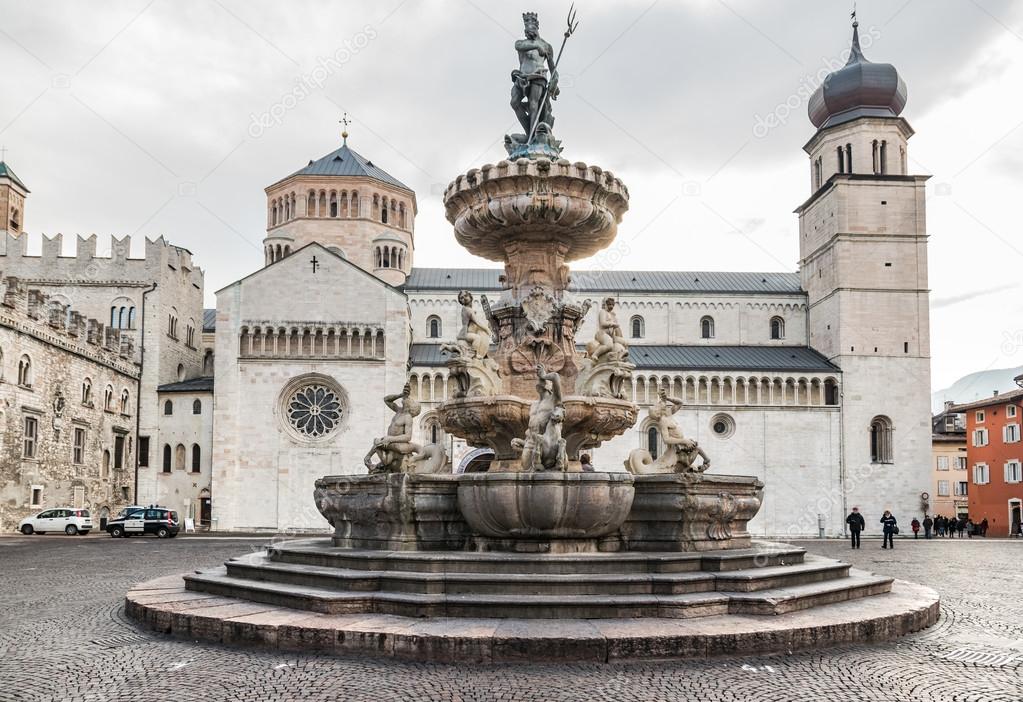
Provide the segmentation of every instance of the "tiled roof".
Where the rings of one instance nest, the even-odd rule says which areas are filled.
[[[729,370],[815,372],[839,372],[838,368],[816,351],[806,346],[731,346],[635,345],[630,348],[630,361],[636,365],[638,370]],[[424,367],[443,366],[447,359],[446,354],[442,354],[440,344],[412,344],[411,353],[411,365]]]
[[[208,308],[203,310],[203,315],[202,332],[214,332],[216,323],[216,308]]]
[[[214,377],[201,377],[193,379],[162,385],[157,388],[157,391],[161,393],[183,393],[212,392],[214,387]]]
[[[1011,391],[997,394],[987,398],[967,403],[954,405],[950,408],[952,412],[965,412],[971,410],[999,404],[1004,404],[1012,402],[1018,402],[1023,399],[1023,389]]]
[[[311,160],[307,166],[295,172],[288,177],[299,175],[355,176],[366,176],[395,186],[411,192],[410,188],[374,164],[371,160],[367,159],[344,144],[342,147],[317,160]]]
[[[4,177],[8,178],[20,187],[27,192],[29,192],[28,188],[24,184],[16,175],[4,161],[0,161],[0,178]]]
[[[571,289],[580,292],[593,292],[620,291],[657,293],[664,292],[704,292],[798,294],[802,292],[798,273],[773,272],[639,271],[573,271]],[[495,291],[503,289],[497,277],[503,273],[502,269],[432,268],[413,268],[404,285],[405,292],[454,290]]]

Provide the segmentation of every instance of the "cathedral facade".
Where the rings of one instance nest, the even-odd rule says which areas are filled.
[[[656,457],[664,445],[647,412],[662,391],[683,401],[678,423],[712,457],[712,471],[756,475],[767,484],[764,506],[749,528],[757,535],[788,537],[842,534],[845,514],[855,505],[869,516],[889,508],[899,516],[919,514],[930,473],[929,338],[924,180],[908,172],[907,144],[913,130],[901,115],[907,91],[894,67],[866,61],[854,36],[852,57],[811,99],[810,114],[817,131],[806,145],[811,193],[798,208],[800,269],[782,273],[674,271],[572,271],[571,294],[591,308],[576,337],[581,343],[593,337],[597,308],[612,297],[636,368],[624,392],[641,410],[633,430],[590,451],[596,470],[621,471],[631,450],[643,447]],[[434,411],[454,390],[442,344],[453,341],[460,325],[459,291],[470,290],[478,307],[503,289],[498,269],[414,268],[416,193],[349,146],[345,144],[268,187],[263,267],[216,292],[216,310],[201,310],[202,276],[183,250],[152,242],[145,258],[169,256],[175,261],[131,279],[126,269],[109,279],[94,307],[119,323],[111,295],[123,295],[146,321],[140,365],[137,501],[168,504],[210,528],[233,530],[327,529],[312,500],[313,481],[324,475],[361,472],[373,439],[384,433],[390,413],[382,399],[409,384],[422,409],[415,424],[418,441],[444,445],[455,472],[487,469],[488,451],[445,435]],[[103,270],[136,265],[114,258]]]

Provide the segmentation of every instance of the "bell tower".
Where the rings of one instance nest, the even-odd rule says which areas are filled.
[[[411,269],[414,245],[414,222],[417,209],[415,192],[347,145],[347,124],[342,146],[267,188],[267,234],[264,240],[265,265],[270,265],[309,243],[317,242],[394,286],[402,285]]]
[[[2,158],[2,153],[0,153],[0,218],[0,231],[6,232],[15,237],[20,236],[23,230],[24,222],[25,203],[29,190]],[[0,148],[0,152],[6,151]]]
[[[842,369],[843,477],[844,509],[856,505],[879,513],[885,508],[902,515],[922,513],[920,495],[929,485],[930,445],[930,402],[929,303],[925,206],[925,176],[909,174],[907,145],[914,132],[901,113],[907,101],[907,87],[893,65],[867,61],[859,44],[858,23],[854,21],[850,58],[844,67],[828,76],[809,101],[809,116],[817,131],[803,148],[809,156],[811,195],[798,209],[801,283],[809,298],[809,343]]]

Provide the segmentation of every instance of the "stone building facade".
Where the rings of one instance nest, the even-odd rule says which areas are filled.
[[[946,402],[944,410],[932,418],[932,463],[933,477],[929,493],[930,514],[934,516],[957,517],[969,515],[969,480],[965,414],[952,411],[953,402]]]
[[[19,279],[9,276],[2,279],[3,297],[0,306],[0,531],[11,531],[21,519],[48,507],[67,506],[91,509],[96,523],[130,503],[133,495],[136,405],[140,374],[131,337],[109,328],[36,289],[27,289]]]
[[[164,385],[204,376],[203,320],[203,272],[193,263],[191,253],[160,238],[146,241],[142,257],[133,256],[131,237],[112,238],[109,256],[97,255],[97,236],[77,237],[73,252],[64,251],[63,235],[43,236],[40,255],[30,255],[25,230],[10,228],[0,235],[0,272],[18,278],[24,286],[40,290],[52,301],[76,310],[79,314],[99,321],[101,335],[113,330],[132,343],[132,362],[141,365],[140,390],[133,397],[131,436],[142,452],[131,460],[140,464],[137,479],[132,478],[132,500],[145,504],[159,502],[168,483],[148,467],[157,463],[154,447],[161,446],[161,411],[157,389]],[[0,193],[11,186],[0,176]],[[24,216],[25,199],[19,215]]]

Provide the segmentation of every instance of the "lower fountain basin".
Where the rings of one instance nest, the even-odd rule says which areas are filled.
[[[616,534],[630,511],[634,495],[633,475],[622,473],[507,472],[462,475],[458,489],[458,505],[466,521],[476,534],[493,539],[538,540],[551,542],[540,546],[535,550],[558,550],[555,542],[559,540],[585,541]],[[577,550],[587,550],[585,545],[579,544]]]
[[[319,511],[334,528],[333,542],[336,547],[401,551],[436,550],[458,550],[464,546],[469,530],[458,509],[457,493],[459,475],[420,475],[396,473],[387,475],[345,475],[324,477],[315,482],[314,501]]]
[[[758,512],[762,503],[764,483],[752,476],[737,476],[693,473],[687,474],[638,475],[634,481],[635,497],[629,514],[622,527],[623,547],[630,551],[706,551],[726,549],[747,549],[752,543],[746,525]]]

